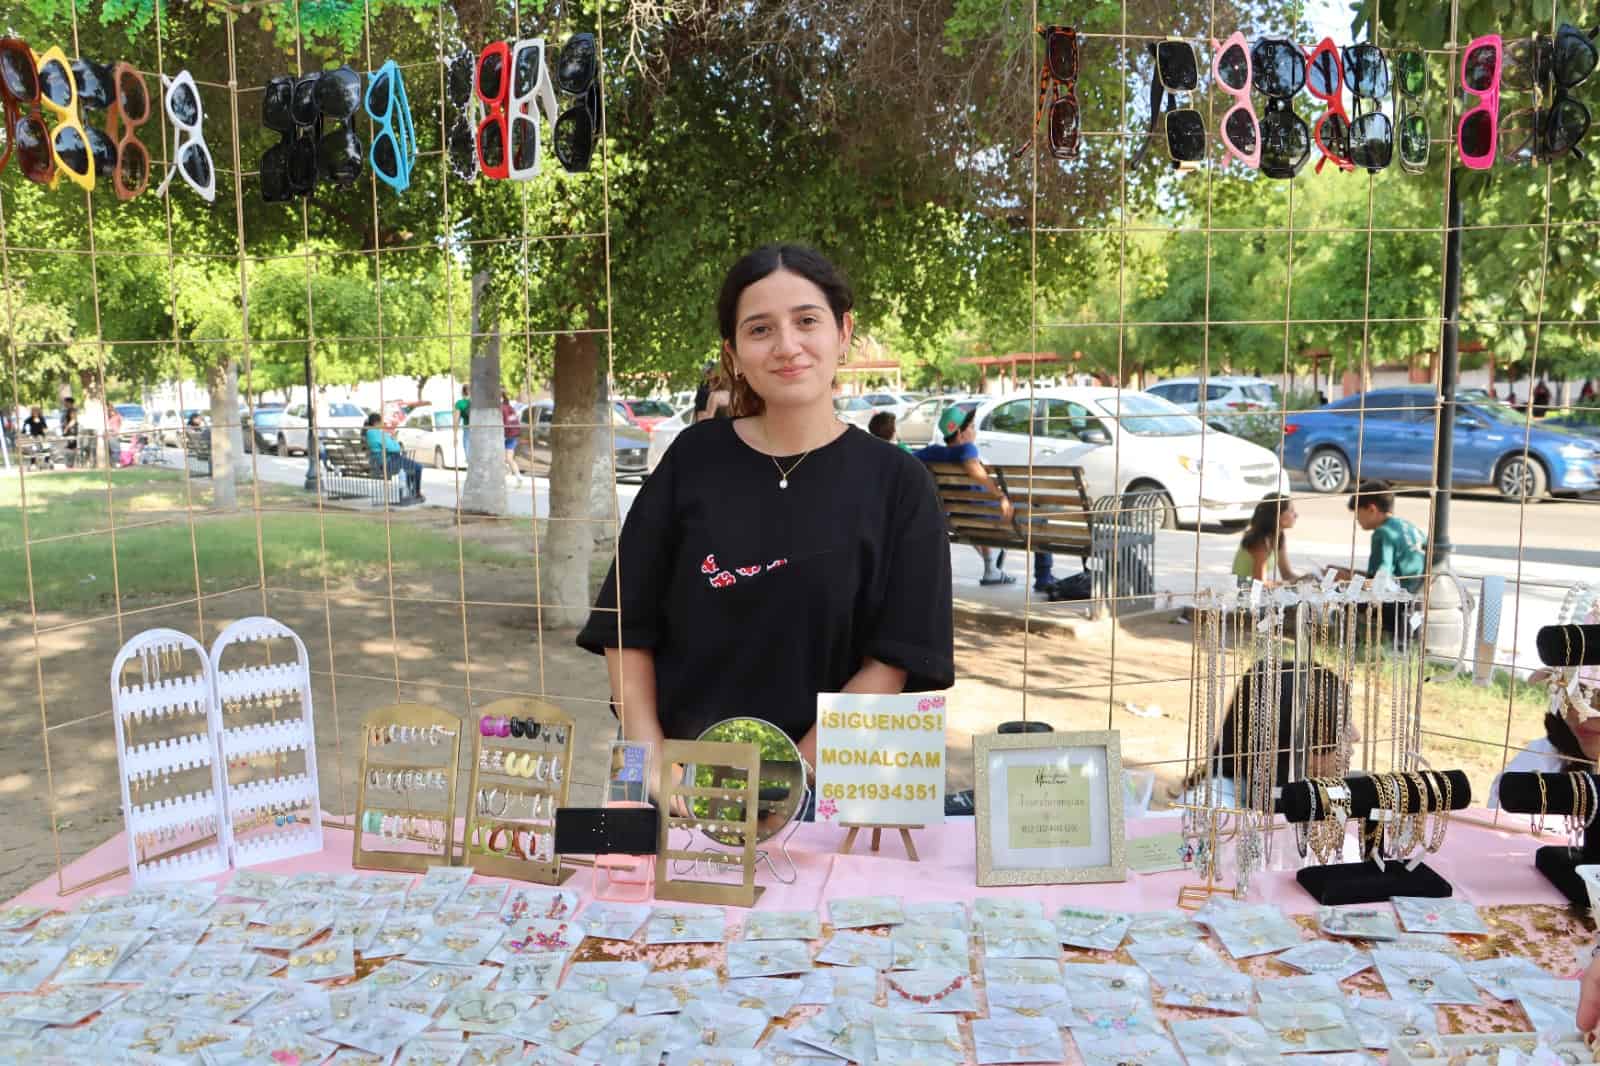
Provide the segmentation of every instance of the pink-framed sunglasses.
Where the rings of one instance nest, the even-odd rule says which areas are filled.
[[[1213,38],[1213,75],[1216,83],[1236,101],[1224,116],[1218,129],[1227,153],[1251,169],[1259,169],[1261,157],[1261,139],[1259,123],[1251,98],[1253,71],[1250,50],[1242,32],[1236,30],[1221,46]]]
[[[1476,38],[1468,46],[1461,61],[1460,76],[1463,89],[1478,98],[1478,103],[1464,112],[1458,123],[1457,144],[1460,161],[1468,168],[1482,170],[1490,168],[1495,162],[1503,64],[1503,44],[1501,35],[1491,34]]]

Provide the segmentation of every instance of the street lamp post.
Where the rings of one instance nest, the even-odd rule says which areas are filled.
[[[1461,242],[1463,215],[1456,167],[1448,171],[1447,188],[1447,213],[1442,320],[1440,389],[1441,397],[1436,445],[1435,497],[1429,541],[1433,563],[1436,569],[1447,561],[1453,549],[1449,536],[1457,387],[1459,376],[1459,308],[1461,281]]]

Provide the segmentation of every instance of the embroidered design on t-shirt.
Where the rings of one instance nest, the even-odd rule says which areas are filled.
[[[763,566],[759,564],[735,568],[731,571],[718,567],[714,553],[706,555],[700,565],[701,573],[709,576],[709,583],[712,588],[721,589],[729,587],[737,583],[739,577],[752,578],[761,574],[787,565],[787,557],[775,559]]]

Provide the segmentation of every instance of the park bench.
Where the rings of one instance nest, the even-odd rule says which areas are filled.
[[[192,477],[212,477],[211,435],[208,428],[185,427],[183,432],[184,455]]]
[[[1136,494],[1128,497],[1108,496],[1091,503],[1078,466],[985,465],[991,477],[1013,503],[1013,517],[1007,521],[993,499],[977,492],[961,464],[930,463],[951,542],[1021,552],[1047,552],[1078,557],[1093,577],[1095,591],[1090,610],[1097,615],[1103,600],[1150,597],[1154,591],[1154,532],[1159,520],[1159,498]]]
[[[396,465],[391,472],[379,466],[377,458],[370,453],[361,437],[326,436],[318,438],[322,467],[322,485],[324,496],[330,499],[363,499],[380,506],[386,498],[393,507],[417,503],[417,497],[411,494],[402,471]]]
[[[24,435],[18,438],[19,459],[24,468],[31,471],[50,470],[59,464],[65,467],[67,459],[66,444],[65,439],[54,437],[36,437]]]

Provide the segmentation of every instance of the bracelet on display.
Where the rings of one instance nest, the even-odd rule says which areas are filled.
[[[659,812],[656,807],[622,807],[578,808],[562,807],[555,811],[554,851],[559,854],[603,855],[612,854],[636,855],[655,854],[658,848]]]

